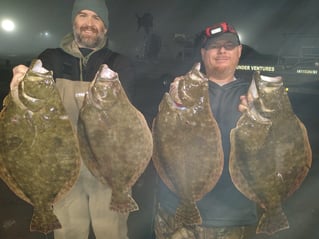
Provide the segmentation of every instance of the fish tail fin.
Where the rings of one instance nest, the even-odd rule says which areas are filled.
[[[30,231],[37,231],[42,233],[47,234],[52,231],[58,229],[62,228],[62,227],[56,215],[54,215],[53,210],[40,210],[35,208],[33,212],[33,213],[30,225]]]
[[[121,213],[127,213],[140,210],[137,204],[130,194],[126,193],[128,194],[124,194],[119,197],[116,197],[113,193],[112,195],[110,205],[110,209]]]
[[[188,225],[200,224],[202,223],[202,219],[200,215],[200,213],[195,202],[187,202],[189,203],[184,203],[179,206],[176,210],[175,218],[177,223],[180,223]]]
[[[256,231],[257,235],[259,233],[264,233],[270,235],[271,235],[279,231],[284,230],[289,228],[289,225],[288,220],[281,206],[276,208],[266,210],[262,215],[259,221]]]

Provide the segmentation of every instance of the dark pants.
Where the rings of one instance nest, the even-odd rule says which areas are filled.
[[[174,215],[170,215],[162,210],[163,209],[158,209],[155,219],[155,231],[156,239],[251,239],[255,236],[256,226],[223,227],[204,227],[199,225],[193,226],[185,226],[181,227],[176,225],[175,222]]]

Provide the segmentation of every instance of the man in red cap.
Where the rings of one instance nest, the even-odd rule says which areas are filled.
[[[237,190],[232,182],[228,171],[230,148],[230,130],[236,126],[237,121],[241,115],[238,109],[241,102],[241,97],[247,93],[250,82],[235,78],[235,73],[242,51],[242,46],[237,32],[234,27],[225,22],[222,22],[208,27],[203,32],[202,44],[201,47],[202,70],[208,79],[209,87],[209,93],[211,109],[220,129],[222,138],[222,143],[224,154],[224,168],[221,176],[215,187],[200,200],[196,202],[202,218],[202,225],[180,227],[176,223],[174,216],[178,203],[178,199],[176,195],[169,190],[163,182],[160,182],[158,198],[159,204],[155,220],[155,233],[157,239],[169,239],[173,238],[188,239],[251,239],[255,233],[255,227],[257,219],[256,205]],[[171,84],[170,93],[173,97],[176,93],[176,86],[180,77],[177,77],[175,81]]]

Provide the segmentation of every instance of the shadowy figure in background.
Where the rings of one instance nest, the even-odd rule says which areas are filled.
[[[146,60],[150,60],[153,61],[157,60],[161,49],[162,43],[161,37],[153,31],[153,14],[147,12],[140,16],[136,13],[137,21],[137,32],[141,29],[143,29],[145,33],[142,51],[142,58]]]
[[[142,27],[147,35],[148,34],[150,33],[152,28],[153,28],[153,15],[150,13],[147,12],[140,16],[137,14],[136,13],[137,21],[137,31],[139,31]]]

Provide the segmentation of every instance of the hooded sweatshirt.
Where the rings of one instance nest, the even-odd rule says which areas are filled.
[[[111,69],[119,74],[119,78],[124,89],[130,100],[132,100],[134,89],[134,76],[135,74],[131,63],[128,58],[107,48],[106,44],[106,40],[99,45],[96,50],[95,50],[86,55],[83,55],[74,40],[73,34],[69,32],[62,40],[59,48],[47,49],[37,57],[42,61],[44,67],[49,70],[52,70],[54,78],[61,78],[76,81],[85,81],[89,82],[93,80],[101,64],[107,64]]]
[[[229,172],[230,134],[231,129],[236,127],[236,123],[241,115],[241,114],[238,110],[238,106],[240,102],[240,96],[245,94],[247,91],[249,86],[249,82],[238,79],[222,86],[219,85],[209,80],[209,92],[211,109],[218,124],[221,131],[224,156],[224,166],[222,174],[215,187],[200,200],[197,203],[203,221],[202,225],[209,227],[219,227],[238,226],[251,225],[257,223],[256,207],[255,203],[246,198],[243,194],[238,191],[232,182]],[[159,199],[160,207],[166,211],[174,215],[179,202],[177,196],[168,189],[164,183],[160,180]]]

